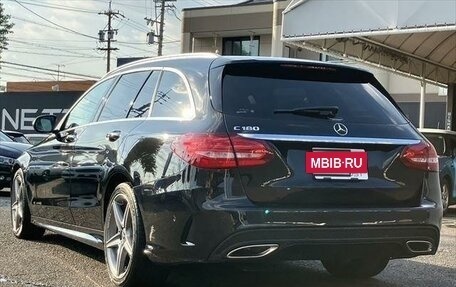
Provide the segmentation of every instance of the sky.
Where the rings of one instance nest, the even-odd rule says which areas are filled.
[[[59,76],[59,80],[71,80],[85,78],[80,76],[70,76],[63,73],[67,72],[99,77],[103,76],[106,71],[106,53],[97,49],[106,45],[98,42],[98,32],[107,27],[107,16],[97,14],[108,9],[109,0],[0,0],[14,25],[13,32],[9,37],[9,48],[1,53],[2,61],[63,71]],[[113,19],[112,26],[119,31],[115,38],[117,42],[112,45],[120,50],[112,52],[111,67],[115,67],[116,57],[146,57],[157,56],[157,45],[147,45],[147,34],[151,29],[143,18],[147,17],[155,19],[154,0],[112,0],[112,9],[123,14]],[[165,17],[164,55],[180,53],[181,23],[182,8],[232,4],[244,1],[239,0],[178,0],[170,3],[175,5],[177,9],[167,11]],[[26,81],[57,80],[57,73],[49,71],[38,71],[28,67],[2,63],[0,73],[0,86],[4,86],[9,81]]]

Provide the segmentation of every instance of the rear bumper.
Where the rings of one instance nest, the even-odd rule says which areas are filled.
[[[377,253],[393,258],[406,258],[422,255],[435,254],[439,244],[442,209],[439,204],[424,200],[421,206],[408,208],[350,209],[267,209],[251,205],[247,201],[222,199],[218,201],[205,202],[198,208],[194,206],[161,199],[155,208],[155,204],[142,202],[141,207],[147,239],[145,254],[154,262],[169,264],[192,262],[218,262],[243,260],[228,258],[228,253],[240,247],[252,245],[273,245],[279,247],[266,256],[252,260],[287,260],[320,259],[327,257],[352,255],[357,253],[362,254]],[[429,243],[429,249],[415,253],[407,247],[407,241],[425,242]],[[165,201],[174,203],[164,208]]]
[[[294,228],[272,229],[253,229],[236,232],[221,243],[217,247],[209,256],[209,261],[226,261],[228,253],[243,246],[252,246],[264,244],[278,244],[278,249],[266,256],[257,258],[267,260],[316,260],[338,256],[350,256],[380,252],[391,259],[414,257],[420,255],[430,255],[436,253],[439,242],[439,232],[437,228],[430,226],[405,226],[401,227],[376,227],[354,228],[350,227],[342,228]],[[411,241],[416,242],[430,242],[429,249],[418,251],[412,251],[406,244]],[[244,258],[250,260],[252,258]]]

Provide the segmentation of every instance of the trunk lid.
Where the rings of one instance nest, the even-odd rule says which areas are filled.
[[[329,207],[381,207],[418,206],[422,195],[423,181],[427,171],[407,167],[400,159],[401,154],[406,146],[418,144],[423,140],[387,95],[382,93],[370,74],[357,70],[341,68],[322,68],[276,63],[228,64],[223,71],[222,111],[228,133],[264,142],[274,153],[272,160],[261,166],[238,168],[239,173],[246,196],[255,203],[270,206]],[[309,173],[306,164],[306,154],[321,150],[332,151],[366,152],[367,156],[367,176],[359,176]],[[337,114],[329,116],[325,113],[317,114],[313,112],[324,107],[337,107]],[[295,114],[296,108],[304,109],[305,113]],[[307,112],[308,108],[313,109],[311,116]]]

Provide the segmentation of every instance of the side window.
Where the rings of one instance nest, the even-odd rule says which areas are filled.
[[[113,83],[115,78],[111,78],[99,84],[89,91],[78,103],[70,112],[67,118],[65,125],[65,129],[90,123],[93,119],[99,107],[103,97],[104,97]]]
[[[148,116],[151,105],[154,92],[160,75],[160,71],[154,71],[149,77],[138,95],[133,104],[128,115],[128,118],[139,118]]]
[[[150,73],[150,71],[144,71],[140,72],[129,73],[122,76],[112,91],[104,106],[99,118],[98,121],[103,121],[117,119],[121,119],[126,117],[134,100]]]
[[[153,117],[191,118],[194,113],[190,100],[190,95],[183,79],[176,73],[165,71],[162,77],[155,96],[153,105],[152,116]]]

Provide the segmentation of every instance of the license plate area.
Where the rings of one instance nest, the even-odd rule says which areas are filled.
[[[306,152],[305,164],[306,166],[306,173],[311,174],[318,180],[368,180],[368,171],[367,152],[362,149],[351,149],[313,148],[311,152]]]

